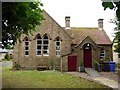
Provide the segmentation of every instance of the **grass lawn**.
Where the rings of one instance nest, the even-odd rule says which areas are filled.
[[[2,80],[3,80],[2,82],[3,88],[106,88],[106,86],[93,82],[85,80],[81,78],[74,77],[70,75],[56,71],[43,71],[31,70],[25,71],[27,70],[14,71],[10,70],[11,67],[6,66],[4,67],[3,68],[3,73]]]

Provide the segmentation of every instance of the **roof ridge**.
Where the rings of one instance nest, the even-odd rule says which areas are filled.
[[[73,28],[99,28],[97,27],[70,27]]]
[[[56,19],[53,19],[43,8],[43,12],[47,14],[59,27],[71,38],[71,37],[59,24],[54,20]]]
[[[70,27],[71,29],[75,28],[73,29],[98,29],[98,27]],[[64,29],[65,29],[65,27],[61,27]]]

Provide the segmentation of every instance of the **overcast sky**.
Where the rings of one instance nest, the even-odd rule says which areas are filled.
[[[100,18],[104,19],[104,28],[107,33],[111,39],[113,39],[113,35],[114,27],[115,25],[111,23],[109,23],[110,19],[113,19],[115,16],[115,11],[113,10],[108,9],[104,11],[104,7],[103,9],[101,0],[41,0],[44,6],[43,9],[47,11],[49,15],[51,15],[53,18],[54,19],[63,27],[65,26],[65,16],[70,16],[71,18],[71,22],[70,20],[71,27],[98,27],[98,21],[96,21]]]

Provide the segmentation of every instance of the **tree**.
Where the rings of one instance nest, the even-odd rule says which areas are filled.
[[[35,29],[37,25],[40,25],[42,20],[44,19],[42,13],[42,9],[39,8],[44,5],[41,4],[43,3],[37,2],[3,2],[2,5],[2,42],[6,47],[8,43],[11,43],[8,41],[13,40],[12,44],[15,44],[16,40],[20,38],[21,34],[27,34],[27,35],[32,33],[32,32],[36,30],[37,29]]]
[[[113,1],[115,0],[111,0],[111,2],[103,2],[102,5],[104,8],[105,11],[107,8],[114,9],[116,12],[116,18],[117,16],[116,20],[115,20],[112,22],[116,24],[115,31],[115,35],[114,42],[118,44],[115,46],[115,48],[116,50],[114,51],[118,52],[119,59],[120,57],[120,1],[118,2]]]

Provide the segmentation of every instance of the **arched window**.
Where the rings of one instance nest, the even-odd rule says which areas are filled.
[[[105,49],[103,48],[101,48],[100,53],[100,59],[104,59],[105,57]]]
[[[42,38],[39,36],[37,36],[36,39],[36,54],[38,55],[42,55]]]
[[[58,36],[56,39],[56,55],[58,55],[59,57],[60,53],[60,40]]]
[[[45,56],[49,55],[49,40],[47,35],[44,35],[43,40],[43,55],[45,55]]]
[[[25,52],[24,53],[26,56],[29,55],[29,41],[27,37],[25,37],[24,42],[24,50]]]

